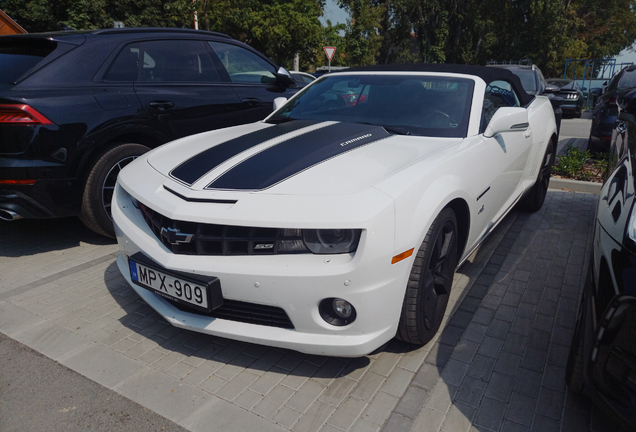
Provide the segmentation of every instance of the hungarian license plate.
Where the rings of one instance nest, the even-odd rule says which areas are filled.
[[[145,262],[141,262],[133,256],[129,258],[129,263],[131,278],[135,284],[152,291],[164,297],[182,304],[185,304],[199,310],[207,312],[223,304],[218,304],[218,299],[211,299],[210,282],[197,281],[156,267],[156,266],[149,265]],[[213,278],[213,283],[215,281],[220,295],[220,285],[217,278]]]

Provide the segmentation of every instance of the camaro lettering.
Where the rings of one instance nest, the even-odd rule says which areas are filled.
[[[345,146],[355,142],[372,136],[372,134],[365,134],[365,135],[349,140],[344,142],[339,145],[341,146]]]

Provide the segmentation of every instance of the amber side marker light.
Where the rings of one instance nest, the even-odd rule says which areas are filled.
[[[38,180],[0,180],[0,185],[4,184],[13,185],[30,185],[34,184]]]
[[[35,109],[25,104],[14,105],[0,104],[0,124],[32,125],[53,125],[53,123]]]
[[[414,248],[397,255],[392,258],[392,260],[391,264],[394,264],[405,259],[409,257],[413,254]]]

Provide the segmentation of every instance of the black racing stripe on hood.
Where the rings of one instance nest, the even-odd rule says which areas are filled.
[[[311,167],[334,157],[370,143],[391,136],[384,128],[377,126],[352,123],[337,123],[330,126],[314,130],[278,144],[252,156],[226,172],[209,184],[205,189],[233,189],[256,190],[265,189]]]
[[[231,158],[250,148],[272,139],[297,130],[319,123],[318,121],[302,120],[296,120],[285,123],[276,125],[246,134],[222,143],[206,150],[190,158],[175,168],[170,172],[170,176],[188,185],[192,185],[199,179],[219,165]]]

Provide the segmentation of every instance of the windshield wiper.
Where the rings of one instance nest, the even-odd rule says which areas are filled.
[[[287,117],[275,117],[277,118],[272,118],[267,121],[267,123],[275,124],[279,124],[284,123],[291,121],[296,120],[295,118]]]
[[[400,135],[409,135],[410,131],[405,128],[397,126],[384,125],[367,122],[361,122],[359,123],[364,124],[383,127],[386,131],[392,133]]]
[[[410,131],[405,128],[393,126],[388,126],[382,125],[382,126],[386,131],[400,135],[409,135]]]

